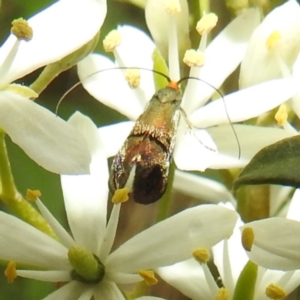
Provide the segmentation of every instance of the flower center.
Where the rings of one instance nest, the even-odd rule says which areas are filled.
[[[127,69],[125,73],[125,78],[131,88],[137,88],[139,86],[140,82],[141,75],[140,74],[140,70],[138,69]]]
[[[148,286],[153,285],[155,285],[158,281],[156,277],[155,276],[154,272],[151,270],[139,270],[138,273],[144,280],[145,282]]]
[[[209,34],[214,27],[216,26],[218,19],[217,15],[213,13],[208,13],[210,14],[205,14],[198,22],[196,28],[196,29],[200,35]]]
[[[199,67],[203,65],[204,65],[205,59],[204,53],[198,50],[190,49],[185,52],[185,55],[182,61],[190,67],[198,66]]]
[[[77,245],[70,246],[68,253],[68,257],[71,264],[74,269],[72,270],[71,275],[72,279],[85,283],[95,284],[100,282],[103,278],[105,274],[105,267],[95,255],[90,252],[86,249]]]

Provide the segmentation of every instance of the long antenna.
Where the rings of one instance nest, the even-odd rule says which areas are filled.
[[[81,81],[79,81],[72,86],[72,87],[67,90],[59,100],[56,106],[55,113],[58,114],[58,110],[61,103],[69,93],[82,83],[81,82],[90,78],[95,75],[96,75],[105,71],[117,70],[121,70],[136,69],[141,70],[150,71],[159,75],[160,75],[166,79],[169,83],[172,82],[172,81],[169,76],[159,71],[141,67],[115,67],[111,68],[108,68],[97,71],[89,75]],[[189,76],[180,79],[177,83],[178,86],[183,81],[191,79],[197,80],[206,84],[216,91],[219,96],[223,99],[224,108],[226,113],[227,118],[234,134],[234,136],[237,142],[238,148],[238,157],[240,160],[241,154],[241,147],[237,134],[230,118],[224,97],[220,90],[204,80],[197,77]]]
[[[232,122],[229,115],[227,107],[226,102],[223,95],[221,91],[209,83],[204,80],[197,77],[190,76],[192,77],[187,76],[182,78],[178,81],[178,86],[182,81],[186,80],[191,79],[197,80],[206,84],[215,90],[220,97],[222,98],[225,111],[227,118],[234,134],[234,136],[237,142],[238,148],[238,159],[240,159],[241,155],[241,146],[236,132]]]
[[[58,110],[61,103],[69,93],[81,84],[81,82],[86,80],[90,78],[95,75],[96,75],[105,71],[118,70],[123,70],[134,69],[150,71],[157,74],[162,76],[169,82],[171,82],[171,79],[165,74],[159,71],[154,70],[146,68],[140,67],[114,67],[112,68],[108,68],[97,71],[91,74],[86,77],[81,81],[79,81],[72,86],[72,87],[67,90],[59,100],[56,106],[55,112],[56,116],[58,114]]]

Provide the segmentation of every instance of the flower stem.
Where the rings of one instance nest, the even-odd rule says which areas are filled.
[[[0,200],[7,205],[12,212],[17,215],[25,221],[30,224],[39,229],[50,236],[55,237],[54,233],[48,224],[32,205],[27,201],[23,197],[18,191],[16,187],[12,173],[7,151],[5,140],[5,132],[0,128]]]

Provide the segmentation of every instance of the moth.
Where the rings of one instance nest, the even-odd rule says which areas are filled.
[[[146,108],[137,120],[132,130],[121,148],[113,160],[110,172],[109,186],[112,194],[118,189],[129,187],[130,191],[130,197],[136,202],[142,204],[150,204],[160,199],[163,195],[167,187],[169,170],[172,159],[172,154],[174,149],[176,137],[176,133],[180,118],[180,107],[182,96],[179,87],[181,80],[177,83],[170,81],[167,87],[157,91],[149,102]]]

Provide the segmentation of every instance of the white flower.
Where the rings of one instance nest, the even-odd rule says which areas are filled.
[[[255,153],[265,146],[291,135],[281,129],[242,125],[234,125],[241,147],[241,158],[238,157],[238,146],[231,127],[227,125],[214,126],[219,124],[228,123],[228,118],[225,107],[232,122],[237,122],[255,117],[275,107],[288,99],[294,94],[296,89],[292,79],[281,79],[268,82],[225,96],[225,101],[219,99],[207,105],[203,106],[214,92],[213,88],[195,80],[190,80],[183,96],[182,107],[187,114],[189,120],[196,128],[204,128],[215,126],[206,130],[186,130],[185,120],[181,120],[177,135],[177,140],[174,152],[174,159],[178,168],[184,170],[198,170],[202,171],[208,168],[224,168],[241,167],[248,163]],[[140,86],[136,89],[129,88],[121,72],[117,70],[96,73],[102,69],[113,68],[117,65],[153,68],[152,54],[155,46],[145,34],[134,28],[124,26],[118,28],[122,39],[121,44],[115,49],[116,65],[103,56],[95,54],[90,55],[78,64],[78,72],[84,87],[98,100],[134,120],[142,113],[145,106],[154,93],[154,84],[150,77],[149,72],[143,72]],[[257,10],[250,10],[230,23],[213,41],[205,51],[206,62],[202,68],[193,67],[190,75],[198,77],[218,88],[226,78],[238,65],[242,59],[247,45],[247,41],[258,22]],[[116,146],[111,155],[115,155],[121,144],[119,138],[123,142],[130,131],[130,126],[120,129],[125,126],[123,122],[116,137],[113,142],[108,134],[107,139]],[[87,79],[88,75],[97,73],[97,74]],[[241,32],[236,35],[237,31]]]
[[[167,282],[187,296],[192,299],[202,300],[225,299],[232,300],[239,277],[248,260],[246,253],[241,244],[241,234],[239,228],[243,222],[239,219],[234,230],[233,234],[228,240],[222,241],[213,247],[213,254],[214,262],[219,272],[221,281],[224,287],[220,289],[206,264],[201,264],[194,259],[192,259],[167,267],[157,269],[157,273]],[[300,272],[287,272],[268,270],[258,266],[258,273],[255,285],[254,300],[260,300],[269,299],[266,294],[267,289],[274,286],[279,287],[284,291],[286,295],[292,292],[299,284]],[[249,289],[244,292],[244,296],[251,292],[251,287],[249,284]],[[228,297],[222,296],[220,295],[228,295]]]
[[[270,269],[289,270],[296,270],[300,269],[300,252],[299,254],[300,240],[298,236],[300,228],[300,217],[299,213],[300,191],[298,188],[294,194],[288,211],[287,218],[281,217],[274,217],[248,223],[242,227],[244,237],[249,243],[247,247],[249,258],[256,263]]]
[[[24,150],[28,156],[48,170],[53,172],[66,174],[87,173],[90,159],[86,145],[81,143],[82,138],[73,127],[46,109],[29,99],[30,95],[23,95],[18,92],[23,89],[14,87],[10,83],[24,76],[41,67],[59,60],[78,49],[92,39],[100,29],[106,14],[106,0],[60,0],[29,19],[28,23],[33,31],[33,37],[29,41],[19,40],[12,33],[0,48],[0,127],[10,136],[12,140]]]
[[[39,200],[37,203],[43,215],[61,242],[59,242],[20,220],[5,213],[0,212],[0,255],[1,259],[13,261],[36,267],[40,270],[16,270],[19,276],[51,282],[67,282],[64,286],[44,299],[89,299],[93,296],[97,299],[125,299],[116,284],[135,283],[144,279],[136,272],[142,269],[152,269],[172,264],[190,257],[193,250],[199,247],[209,248],[222,239],[230,236],[238,215],[233,211],[213,205],[204,205],[188,209],[155,225],[133,237],[111,253],[111,248],[115,238],[121,204],[115,204],[107,224],[108,171],[106,157],[103,152],[103,147],[95,126],[88,119],[78,114],[71,118],[71,123],[79,129],[86,138],[92,155],[92,162],[90,167],[91,175],[70,176],[64,175],[61,178],[65,204],[69,225],[72,232],[72,237],[67,233]],[[102,280],[98,282],[84,283],[72,278],[71,272],[73,268],[68,257],[68,251],[75,245],[82,247],[96,256],[105,268]]]
[[[244,58],[241,64],[241,69],[239,82],[241,88],[247,87],[271,79],[289,75],[290,72],[300,50],[300,8],[299,3],[295,0],[290,0],[282,5],[277,7],[269,13],[260,25],[255,30],[251,38]]]

